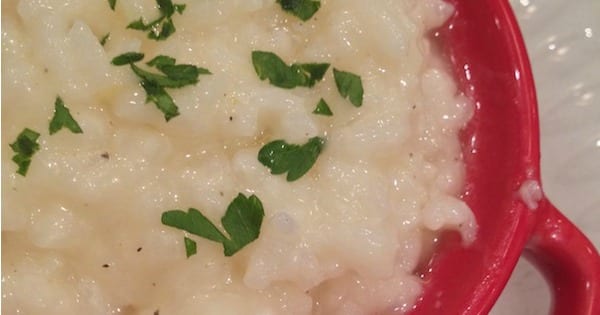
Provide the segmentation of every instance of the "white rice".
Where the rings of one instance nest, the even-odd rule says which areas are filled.
[[[188,1],[185,12],[172,18],[178,31],[164,42],[149,41],[143,32],[124,29],[127,24],[141,16],[156,17],[155,0],[119,0],[113,13],[105,1],[63,0],[2,1],[2,314],[366,314],[385,311],[402,312],[411,309],[423,286],[414,271],[429,245],[430,233],[445,229],[459,230],[467,244],[476,236],[476,222],[468,206],[459,198],[465,181],[458,134],[473,110],[425,39],[427,32],[445,21],[453,10],[441,0],[326,0],[313,18],[305,23],[281,10],[274,0]],[[229,202],[239,193],[258,195],[266,213],[260,237],[232,257],[224,257],[220,244],[197,238],[198,254],[186,259],[182,231],[160,224],[161,213],[169,209],[199,208],[212,222],[219,222]],[[213,71],[194,86],[169,90],[182,114],[167,123],[153,104],[145,104],[145,94],[129,67],[115,67],[110,59],[126,51],[141,51],[148,57],[164,54]],[[363,107],[356,108],[338,94],[331,71],[313,88],[280,89],[258,79],[249,56],[253,50],[273,51],[287,62],[326,62],[361,76],[365,91]],[[310,171],[296,182],[286,182],[285,176],[273,175],[256,158],[263,144],[278,138],[301,144],[314,135],[327,138],[327,145]],[[35,154],[26,177],[17,174],[9,145],[26,126],[40,132],[40,151]],[[65,130],[50,136],[47,127],[59,94],[85,133],[77,135]],[[331,117],[318,116],[311,112],[322,96],[335,114]],[[110,32],[110,38],[103,47],[98,39]]]

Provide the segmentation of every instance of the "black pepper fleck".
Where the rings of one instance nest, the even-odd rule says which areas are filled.
[[[229,121],[233,121],[233,117],[231,116],[229,116]]]
[[[154,315],[159,315],[159,310],[157,309],[154,313]]]
[[[107,152],[105,152],[101,154],[101,157],[105,159],[109,159],[110,157],[109,153]]]
[[[109,266],[109,264],[103,264],[102,267],[104,268],[108,268]]]
[[[142,247],[138,247],[137,250],[137,252],[140,252],[142,249]]]

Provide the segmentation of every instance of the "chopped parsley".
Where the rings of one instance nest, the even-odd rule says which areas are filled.
[[[316,161],[324,146],[325,140],[320,137],[313,137],[306,143],[302,145],[290,144],[283,140],[276,140],[269,143],[262,147],[258,154],[258,160],[265,166],[269,168],[274,175],[287,173],[286,180],[289,182],[297,180],[310,170]]]
[[[157,5],[161,15],[156,19],[146,24],[142,17],[135,21],[130,23],[127,28],[144,31],[148,31],[148,38],[155,40],[164,40],[174,33],[176,30],[175,26],[172,20],[172,16],[176,13],[182,14],[186,8],[186,4],[175,4],[170,0],[156,0]]]
[[[171,96],[166,92],[165,88],[180,88],[188,85],[192,85],[198,83],[198,76],[202,74],[211,74],[209,70],[189,64],[176,64],[176,59],[168,56],[160,55],[147,62],[147,66],[154,67],[161,72],[160,74],[147,71],[135,65],[135,63],[143,59],[145,54],[134,52],[128,52],[113,58],[112,64],[118,66],[129,65],[140,80],[140,84],[147,94],[146,101],[153,103],[163,112],[166,122],[179,115],[178,108]]]
[[[112,64],[118,66],[131,64],[140,61],[144,58],[144,54],[135,52],[129,52],[122,54],[112,59]]]
[[[40,147],[36,140],[39,138],[40,134],[26,127],[17,137],[17,138],[10,146],[15,153],[12,159],[17,165],[18,167],[17,173],[23,176],[26,176],[29,167],[31,163],[31,159],[34,153],[38,151]]]
[[[56,97],[55,104],[54,115],[50,122],[49,127],[49,132],[51,135],[57,132],[64,127],[65,127],[74,133],[83,133],[83,132],[77,121],[75,121],[68,108],[64,104],[63,100],[59,97]]]
[[[189,208],[187,212],[180,210],[173,210],[167,211],[162,214],[161,221],[164,225],[180,229],[197,236],[223,244],[224,256],[231,256],[253,241],[258,238],[264,215],[264,210],[261,202],[258,197],[252,194],[249,198],[240,192],[237,197],[230,203],[224,215],[221,220],[221,224],[229,236],[229,238],[223,233],[207,218],[199,211],[193,208]],[[190,254],[190,249],[186,240],[186,253]]]
[[[327,116],[332,116],[333,114],[331,110],[328,105],[323,98],[321,98],[313,112],[315,114]]]
[[[195,241],[187,237],[184,237],[184,241],[186,252],[186,257],[188,258],[196,254],[197,252],[197,245]]]
[[[261,80],[268,79],[271,84],[278,87],[289,89],[294,88],[299,86],[304,87],[311,87],[317,82],[321,80],[331,64],[325,63],[295,63],[289,66],[279,57],[275,54],[271,52],[259,51],[252,51],[252,60],[255,71]]]
[[[338,90],[341,96],[349,99],[352,104],[356,107],[361,107],[363,100],[363,94],[364,92],[362,84],[361,77],[355,74],[348,72],[338,70],[334,68],[333,70],[335,82]]]
[[[320,8],[320,1],[308,0],[277,0],[276,2],[281,5],[282,9],[287,12],[292,14],[304,21],[306,21],[312,17]]]
[[[112,11],[113,10],[114,12],[116,4],[116,0],[108,0],[109,5]]]
[[[99,41],[102,46],[104,46],[110,37],[110,33],[108,33],[104,35]]]

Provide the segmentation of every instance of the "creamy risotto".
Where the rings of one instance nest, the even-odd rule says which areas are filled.
[[[476,235],[476,221],[461,197],[465,173],[458,135],[473,110],[425,38],[429,31],[449,17],[453,9],[440,0],[333,0],[311,1],[237,0],[182,0],[167,13],[170,1],[130,0],[107,1],[61,0],[2,0],[2,314],[366,314],[409,311],[421,292],[422,284],[415,272],[439,230],[459,230],[467,246]],[[211,239],[164,221],[167,211],[195,209],[222,234]],[[236,216],[227,224],[228,208],[241,195],[258,199],[265,217],[257,211],[252,225]],[[269,159],[286,158],[280,171],[257,157],[268,144],[281,139],[278,149],[291,149],[288,155],[269,150]],[[279,79],[292,73],[297,86],[280,87]],[[254,58],[257,51],[273,59],[262,65]],[[225,256],[223,248],[236,243],[237,249]],[[119,66],[114,57],[130,57]],[[251,230],[260,232],[254,237],[242,234]],[[309,139],[319,139],[310,151]],[[289,181],[292,172],[302,173]]]

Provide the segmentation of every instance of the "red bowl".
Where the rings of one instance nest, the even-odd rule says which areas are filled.
[[[487,314],[502,291],[521,254],[525,254],[544,275],[552,288],[554,301],[553,314],[569,315],[600,314],[600,258],[590,241],[542,196],[536,209],[529,209],[521,199],[519,189],[524,182],[531,180],[540,183],[539,152],[539,131],[535,88],[525,47],[515,18],[507,0],[447,0],[457,8],[452,18],[432,35],[449,58],[461,89],[476,102],[476,114],[462,133],[463,153],[467,168],[467,181],[464,199],[473,209],[479,225],[477,240],[469,247],[462,247],[459,236],[451,233],[444,235],[429,264],[423,267],[424,293],[411,314]]]

